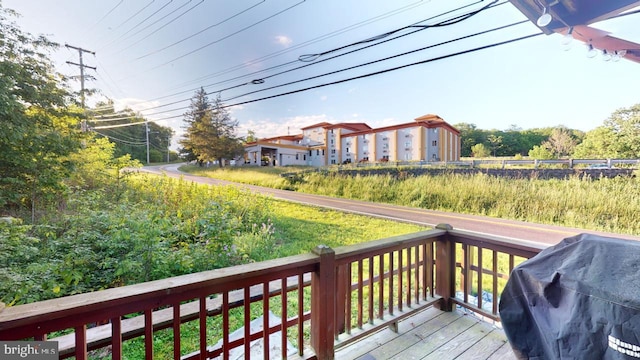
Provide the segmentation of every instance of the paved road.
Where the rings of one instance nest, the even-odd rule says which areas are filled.
[[[370,216],[431,226],[443,223],[451,224],[454,228],[544,244],[555,244],[565,238],[581,233],[587,232],[627,239],[640,240],[640,237],[628,235],[589,231],[581,229],[494,218],[488,217],[430,210],[362,201],[307,194],[289,191],[236,183],[192,175],[178,171],[179,164],[145,167],[140,170],[158,174],[164,173],[168,176],[177,178],[181,177],[185,179],[200,183],[219,185],[226,185],[231,184],[240,186],[265,195],[270,195],[275,198],[280,199]]]

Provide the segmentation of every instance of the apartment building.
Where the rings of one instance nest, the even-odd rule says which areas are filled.
[[[339,123],[333,124],[324,122],[302,128],[302,134],[273,137],[246,144],[245,149],[244,164],[249,165],[278,166],[295,165],[307,165],[316,167],[350,163],[400,161],[459,161],[461,147],[460,132],[437,115],[429,114],[417,118],[412,122],[374,129],[364,123]]]

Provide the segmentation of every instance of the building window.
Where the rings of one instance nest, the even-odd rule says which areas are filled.
[[[334,139],[331,139],[331,142],[330,142],[332,146],[334,143]]]
[[[312,152],[313,151],[309,150],[309,156],[312,156]]]
[[[349,149],[348,146],[346,149],[346,153],[349,153]]]
[[[296,160],[299,160],[299,155],[300,154],[296,153]]]
[[[405,156],[405,160],[411,160],[411,155],[410,153],[406,153]]]
[[[323,148],[322,150],[322,156],[326,155],[325,154],[325,150]]]
[[[411,141],[407,141],[406,143],[405,141],[405,147],[407,148],[411,147],[412,143]]]
[[[320,151],[321,150],[317,149],[316,155],[320,155]]]
[[[336,152],[335,148],[334,150],[333,148],[331,151],[331,154],[335,154]]]
[[[336,164],[336,160],[331,160],[331,164]]]
[[[435,140],[432,141],[432,146],[435,146],[433,147],[437,146],[437,141]]]
[[[307,154],[303,155],[303,160],[306,161],[306,155]]]

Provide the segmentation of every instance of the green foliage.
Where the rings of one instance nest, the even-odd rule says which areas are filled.
[[[0,113],[0,186],[0,208],[16,213],[25,208],[31,210],[32,219],[50,203],[57,201],[64,188],[63,180],[70,170],[70,164],[65,161],[65,157],[80,146],[80,135],[77,127],[79,113],[70,110],[67,106],[70,98],[62,78],[54,73],[52,64],[48,59],[50,51],[58,46],[43,37],[34,37],[21,31],[10,19],[15,13],[0,7],[0,33],[2,37],[0,44]]]
[[[587,133],[582,143],[575,148],[574,157],[591,158],[640,158],[640,103],[627,108],[617,109],[609,118],[605,120],[603,126],[597,128]]]
[[[110,188],[87,190],[79,188],[70,195],[63,212],[46,218],[48,224],[23,225],[20,220],[0,220],[0,301],[13,305],[169,277],[244,263],[309,252],[318,244],[337,246],[416,231],[421,227],[378,220],[367,220],[363,217],[281,202],[234,187],[207,186],[165,177],[135,175],[121,182],[120,195],[114,196]]]
[[[583,142],[577,145],[572,155],[577,158],[596,158],[620,158],[623,151],[622,144],[618,141],[615,132],[611,129],[605,126],[601,126],[585,134]]]
[[[219,166],[223,167],[223,159],[234,159],[242,155],[244,151],[241,139],[236,136],[237,121],[232,120],[229,113],[224,107],[219,94],[212,104],[206,95],[205,89],[200,89],[192,99],[190,111],[185,114],[186,132],[180,143],[187,159],[197,159],[201,164],[210,161],[218,161]]]
[[[484,144],[480,143],[476,144],[471,147],[471,150],[473,157],[480,158],[482,158],[490,156],[490,152]]]
[[[106,126],[126,124],[140,124],[138,125],[101,129],[96,130],[101,136],[107,138],[115,144],[114,151],[114,156],[119,157],[128,155],[133,159],[137,160],[143,163],[147,163],[147,135],[146,133],[148,125],[149,153],[149,159],[151,163],[158,162],[167,162],[167,151],[170,145],[170,140],[174,133],[173,129],[159,125],[153,122],[149,122],[145,125],[146,119],[128,108],[121,111],[116,112],[112,101],[96,103],[95,108],[88,111],[92,118],[99,118],[100,122],[93,122],[89,120],[89,125],[93,127],[100,126]]]
[[[554,155],[549,149],[542,145],[536,145],[530,150],[528,154],[530,158],[541,160],[555,159]]]
[[[461,123],[454,125],[461,133],[461,157],[471,157],[474,153],[472,149],[473,145],[482,144],[489,149],[496,156],[512,156],[516,154],[526,155],[533,146],[539,145],[548,139],[552,133],[554,128],[550,128],[532,129],[524,130],[512,124],[506,131],[498,130],[488,130],[478,129],[475,124]],[[582,136],[580,131],[574,130],[570,130],[573,138],[579,140]]]

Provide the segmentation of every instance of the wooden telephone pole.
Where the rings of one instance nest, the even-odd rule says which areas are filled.
[[[68,61],[65,63],[72,65],[78,66],[80,69],[80,78],[81,90],[80,94],[81,98],[81,105],[84,110],[85,106],[85,89],[84,82],[85,78],[84,69],[87,68],[91,69],[95,71],[98,68],[90,66],[83,64],[83,53],[89,53],[95,56],[95,52],[91,51],[78,47],[72,46],[68,44],[65,44],[66,47],[72,49],[77,50],[79,54],[79,63]],[[82,125],[82,131],[88,131],[87,127],[86,120],[83,120]]]

